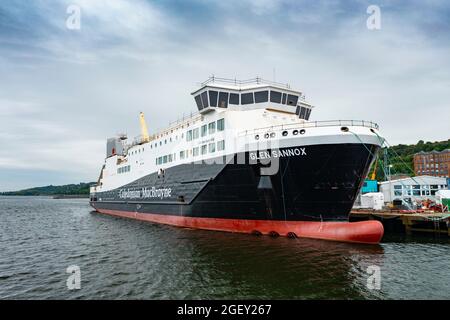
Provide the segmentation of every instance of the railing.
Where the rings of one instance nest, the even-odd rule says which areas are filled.
[[[265,133],[271,131],[298,129],[310,128],[321,127],[344,126],[354,126],[365,127],[379,130],[379,125],[371,121],[359,120],[331,120],[329,121],[312,121],[306,122],[302,124],[294,123],[296,124],[287,124],[271,126],[258,128],[250,130],[244,130],[238,133],[238,136],[245,136],[250,134]]]
[[[163,129],[157,130],[157,132],[151,135],[149,135],[149,139],[145,140],[143,136],[141,135],[134,137],[129,147],[142,144],[146,142],[150,142],[160,137],[164,134],[169,132],[174,129],[175,129],[182,124],[187,123],[191,122],[190,121],[194,122],[200,119],[201,119],[202,115],[198,111],[196,112],[191,112],[191,113],[187,115],[183,115],[182,118],[176,120],[172,122],[169,122],[169,126],[167,128]]]
[[[151,142],[151,141],[155,140],[156,136],[154,135],[149,135],[148,139],[146,138],[142,135],[137,135],[139,136],[134,137],[132,142],[131,143],[130,147],[137,145],[140,145],[147,142]]]
[[[242,80],[223,78],[212,76],[209,79],[204,82],[200,83],[202,87],[210,83],[214,83],[231,84],[238,86],[252,84],[262,84],[273,85],[281,87],[288,89],[290,89],[290,85],[288,84],[280,83],[272,81],[265,80],[261,78],[257,77],[252,79]]]
[[[191,112],[188,114],[187,115],[183,114],[182,117],[174,121],[170,122],[169,123],[169,127],[161,131],[166,131],[171,129],[169,128],[175,127],[185,122],[198,120],[201,116],[201,113],[198,111],[194,111],[196,112]]]

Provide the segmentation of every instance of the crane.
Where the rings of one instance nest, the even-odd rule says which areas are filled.
[[[146,123],[145,119],[144,114],[143,112],[140,112],[139,118],[140,122],[141,132],[142,140],[143,142],[147,142],[150,140]]]

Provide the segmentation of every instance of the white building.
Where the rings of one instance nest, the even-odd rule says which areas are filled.
[[[380,192],[383,192],[385,202],[392,202],[395,200],[401,200],[405,203],[416,203],[428,199],[435,201],[436,199],[435,195],[438,190],[448,189],[446,178],[430,176],[419,176],[401,179],[382,182],[380,184]]]

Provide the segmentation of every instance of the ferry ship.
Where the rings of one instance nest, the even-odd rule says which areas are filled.
[[[130,142],[125,133],[107,140],[106,156],[97,184],[90,189],[90,205],[99,213],[182,227],[263,235],[312,238],[361,243],[378,243],[383,235],[383,225],[377,221],[349,222],[348,215],[377,152],[383,143],[376,124],[369,121],[342,120],[328,121],[311,121],[314,106],[307,101],[303,93],[287,85],[257,78],[243,81],[212,77],[200,84],[192,94],[198,111],[173,123],[166,128],[149,135],[143,113],[140,114],[141,135]]]

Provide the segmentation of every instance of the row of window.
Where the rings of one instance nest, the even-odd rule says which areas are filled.
[[[450,152],[446,152],[446,153],[441,152],[441,154],[429,155],[424,155],[416,154],[416,161],[423,162],[442,162],[449,161],[450,159]]]
[[[403,196],[401,195],[408,196],[427,196],[431,195],[433,196],[436,194],[437,190],[407,190],[402,192],[401,190],[395,190],[394,193],[395,196]]]
[[[126,165],[128,166],[119,167],[117,170],[117,173],[120,174],[128,172],[130,172],[131,168],[130,165]]]
[[[225,141],[221,140],[216,143],[214,142],[207,144],[205,144],[199,147],[195,147],[191,150],[183,150],[179,152],[180,161],[189,157],[189,152],[194,157],[199,156],[200,152],[203,156],[208,153],[213,153],[217,151],[221,151],[225,150]],[[166,164],[176,160],[176,155],[175,153],[156,158],[156,165]]]
[[[431,169],[428,169],[424,170],[417,170],[418,174],[423,174],[427,175],[427,174],[431,175],[436,174],[444,174],[448,172],[448,169],[439,169],[441,170],[436,169],[436,170]]]
[[[175,154],[171,154],[163,156],[156,158],[156,165],[159,165],[169,163],[176,160],[176,154],[174,153]]]
[[[279,92],[280,91],[267,90],[245,93],[239,94],[212,90],[208,90],[194,97],[199,110],[209,107],[216,107],[227,108],[229,104],[232,105],[247,105],[251,104],[269,102],[296,106],[300,96]]]
[[[208,153],[212,153],[216,152],[216,143],[212,142],[212,143],[202,145],[201,147],[194,147],[193,150],[193,156],[198,156],[199,154],[199,150],[201,155],[204,155]],[[221,151],[225,150],[225,141],[223,140],[217,142],[217,151]]]
[[[225,126],[224,119],[220,119],[218,120],[217,121],[217,126],[216,126],[216,122],[212,122],[208,124],[203,125],[199,128],[191,129],[193,130],[188,130],[186,134],[186,139],[188,142],[199,138],[199,136],[204,137],[208,135],[208,133],[213,135],[216,131],[216,127],[218,131],[223,131],[225,130]]]
[[[212,122],[206,125],[201,126],[201,136],[203,137],[207,135],[208,135],[208,131],[209,129],[209,134],[212,134],[216,132],[216,127],[218,132],[219,131],[223,131],[225,128],[225,124],[224,119],[220,119],[218,120],[217,121],[217,128],[216,126],[216,122]],[[199,130],[198,128],[196,129],[190,130],[186,133],[187,141],[190,141],[199,137]],[[150,145],[150,149],[156,148],[158,145],[158,142],[154,142],[156,143]],[[159,141],[159,145],[162,146],[164,140],[160,140],[162,141]],[[166,139],[165,139],[163,144],[167,144],[168,140]],[[184,133],[182,133],[180,138],[184,138]],[[172,142],[172,137],[170,137],[168,142]],[[174,139],[178,140],[178,134]],[[144,151],[144,149],[141,150]],[[137,153],[137,151],[134,152]]]
[[[446,185],[394,185],[394,189],[396,190],[400,190],[404,189],[409,190],[411,189],[416,190],[421,190],[419,189],[427,190],[434,189],[436,190],[441,189],[445,189],[446,187]]]
[[[422,169],[429,168],[440,168],[438,167],[444,168],[448,168],[448,164],[446,163],[435,163],[437,164],[431,163],[432,164],[426,163],[428,164],[418,164],[418,168]]]
[[[129,152],[130,155],[135,155],[142,152],[140,151],[142,150],[143,153],[145,149],[143,148],[141,149],[140,149],[134,150]]]

